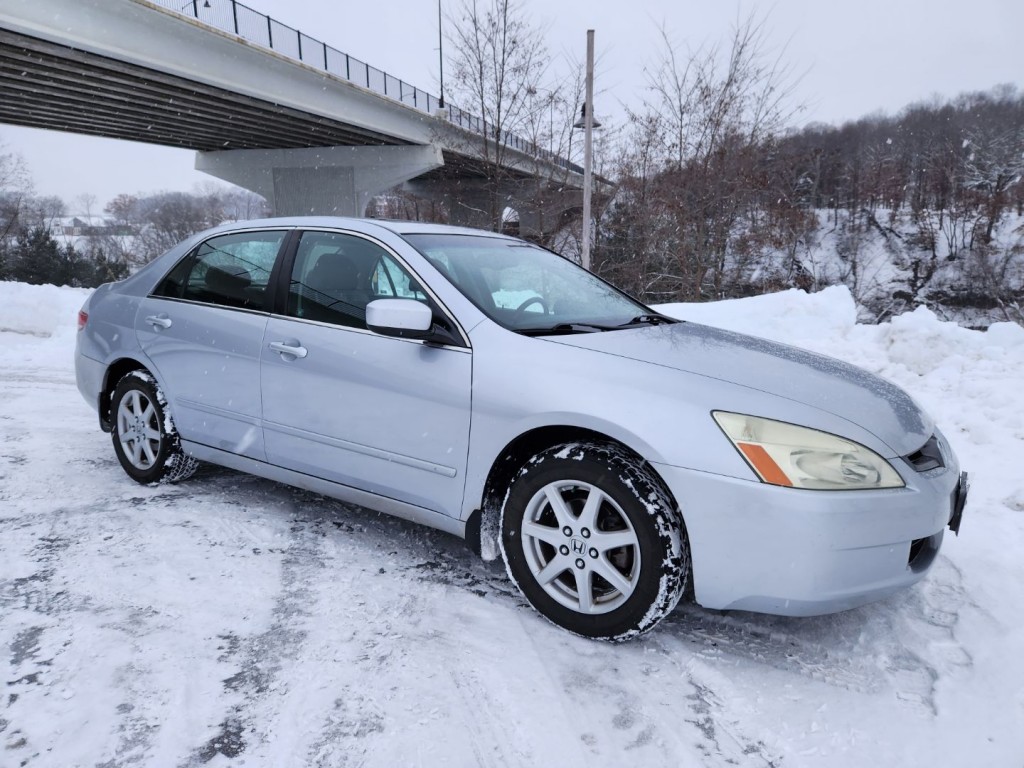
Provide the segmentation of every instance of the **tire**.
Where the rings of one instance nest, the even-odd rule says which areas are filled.
[[[622,641],[649,631],[676,606],[685,589],[689,572],[689,551],[683,522],[666,490],[641,460],[614,445],[597,443],[572,443],[549,448],[530,459],[511,483],[501,512],[501,546],[509,576],[533,607],[554,624],[588,638]]]
[[[111,433],[114,449],[121,466],[132,479],[142,484],[171,483],[187,479],[195,472],[199,464],[198,460],[184,452],[168,408],[167,401],[153,376],[142,369],[127,373],[118,383],[111,398],[111,407],[113,426]]]

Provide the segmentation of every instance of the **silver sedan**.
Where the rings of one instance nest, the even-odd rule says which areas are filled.
[[[229,225],[193,236],[122,282],[99,287],[80,311],[76,366],[79,391],[96,410],[124,471],[139,483],[182,481],[204,460],[346,500],[459,535],[486,557],[503,556],[511,579],[542,616],[588,638],[624,639],[649,630],[674,607],[688,586],[701,606],[797,615],[835,612],[884,597],[919,580],[934,562],[946,528],[958,529],[968,487],[955,455],[934,423],[902,389],[852,366],[788,346],[665,317],[557,255],[515,238],[423,223],[289,217]]]

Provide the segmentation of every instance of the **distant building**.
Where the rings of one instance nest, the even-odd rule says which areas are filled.
[[[50,224],[50,234],[56,238],[62,238],[66,240],[73,238],[108,236],[125,236],[134,234],[131,228],[111,217],[95,215],[74,215],[56,218]]]

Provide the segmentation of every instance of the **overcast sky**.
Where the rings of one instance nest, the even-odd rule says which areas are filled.
[[[767,17],[771,45],[801,77],[793,97],[805,106],[796,121],[840,123],[879,111],[893,114],[910,103],[935,96],[950,97],[967,90],[985,90],[1004,82],[1024,87],[1024,0],[776,0],[772,2],[711,0],[520,0],[534,22],[545,30],[549,50],[557,62],[551,78],[558,78],[558,62],[572,56],[584,58],[586,29],[595,28],[598,60],[597,116],[619,117],[622,103],[637,104],[644,94],[645,66],[656,67],[661,47],[658,28],[663,25],[681,46],[695,47],[726,41],[738,17],[752,12]],[[119,192],[146,193],[167,189],[188,190],[211,179],[193,170],[194,152],[0,125],[2,150],[22,154],[30,169],[37,194],[59,194],[74,210],[76,197],[91,192],[101,205]],[[386,3],[340,3],[335,0],[248,0],[247,5],[413,84],[438,93],[437,4],[432,0],[390,0]],[[443,0],[444,8],[454,10],[459,0]]]

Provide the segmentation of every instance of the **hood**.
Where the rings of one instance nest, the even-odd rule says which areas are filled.
[[[907,393],[892,383],[855,366],[829,357],[771,341],[689,322],[675,324],[547,338],[548,341],[639,361],[728,382],[808,405],[854,423],[872,433],[897,455],[906,455],[919,449],[934,433],[934,424]],[[751,415],[772,418],[771,413],[756,413]]]

